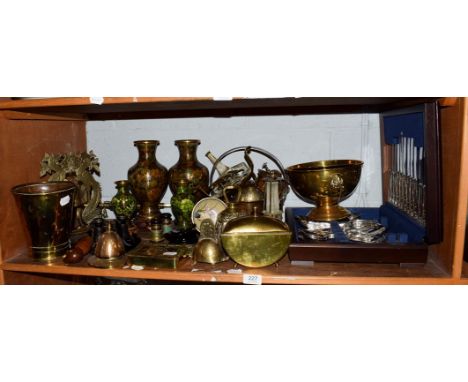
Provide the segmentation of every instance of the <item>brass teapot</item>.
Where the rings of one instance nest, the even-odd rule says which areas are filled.
[[[240,146],[232,149],[224,153],[218,158],[213,157],[211,153],[208,153],[213,163],[213,167],[210,174],[210,184],[211,192],[216,196],[221,198],[222,190],[229,186],[234,186],[239,188],[240,195],[238,202],[240,208],[244,209],[247,214],[252,215],[255,207],[261,213],[263,211],[266,197],[265,186],[265,182],[278,181],[278,192],[280,201],[279,206],[279,210],[283,208],[284,201],[289,190],[289,185],[287,176],[281,163],[275,156],[263,149],[251,146]],[[251,152],[260,154],[266,157],[270,160],[278,167],[279,171],[274,171],[270,170],[264,165],[263,170],[259,170],[259,176],[257,177],[254,172],[254,165],[250,157]],[[243,152],[245,161],[241,165],[237,165],[232,168],[228,167],[221,162],[224,158],[236,152]],[[213,177],[217,170],[221,176],[213,183]],[[230,171],[238,167],[239,171]],[[219,164],[222,164],[222,168],[218,170]]]
[[[230,220],[243,216],[247,215],[244,209],[240,207],[239,202],[241,194],[239,188],[234,186],[227,186],[223,191],[224,199],[227,204],[227,208],[220,213],[217,218],[216,225],[216,233],[218,240],[225,227]],[[235,191],[230,196],[229,191]]]

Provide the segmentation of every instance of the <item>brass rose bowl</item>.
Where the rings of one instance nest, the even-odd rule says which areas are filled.
[[[312,208],[307,217],[309,220],[318,221],[331,221],[344,219],[352,214],[347,210],[338,204],[349,197],[358,185],[360,179],[363,162],[359,160],[324,160],[299,164],[288,167],[286,170],[292,188],[296,195],[303,200],[316,206],[316,208]]]

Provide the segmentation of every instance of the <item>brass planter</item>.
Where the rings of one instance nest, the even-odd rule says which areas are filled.
[[[360,179],[363,162],[358,160],[326,160],[299,164],[291,166],[286,169],[291,186],[296,195],[306,202],[314,204],[316,208],[311,209],[307,217],[309,220],[318,221],[332,221],[344,219],[352,214],[347,210],[338,204],[349,197],[358,185]]]
[[[69,240],[72,227],[73,215],[73,207],[76,188],[72,182],[64,181],[62,182],[54,182],[34,183],[19,185],[15,187],[11,190],[15,197],[26,223],[31,241],[31,249],[32,257],[37,260],[49,261],[65,253],[70,245]]]

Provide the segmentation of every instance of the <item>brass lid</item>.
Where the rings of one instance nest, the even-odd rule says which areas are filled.
[[[242,217],[236,218],[227,223],[223,232],[223,234],[256,233],[289,233],[289,227],[283,222],[277,219],[272,218],[265,216],[246,216]]]

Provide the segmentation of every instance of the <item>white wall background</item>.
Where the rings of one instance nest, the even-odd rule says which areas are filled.
[[[350,207],[354,206],[369,207],[379,206],[382,202],[379,118],[377,114],[350,114],[344,115],[265,116],[253,117],[164,119],[107,121],[91,121],[87,123],[87,140],[88,150],[93,150],[100,160],[101,172],[100,182],[103,189],[103,200],[109,200],[115,194],[114,181],[127,178],[127,171],[137,160],[137,151],[133,144],[133,140],[154,139],[161,141],[156,153],[158,161],[169,169],[178,159],[178,151],[173,142],[177,139],[201,139],[201,144],[198,151],[198,159],[211,170],[211,164],[205,156],[206,152],[210,150],[217,156],[234,147],[250,145],[262,148],[270,152],[280,160],[284,167],[294,164],[316,160],[335,159],[360,159],[365,161],[360,183],[355,193],[342,204]],[[290,192],[286,206],[298,206],[307,205]],[[242,155],[233,154],[227,157],[224,163],[231,166],[242,161]],[[253,152],[252,156],[257,168],[268,159]],[[169,202],[171,195],[168,190],[162,202]],[[269,168],[276,168],[273,164]]]

